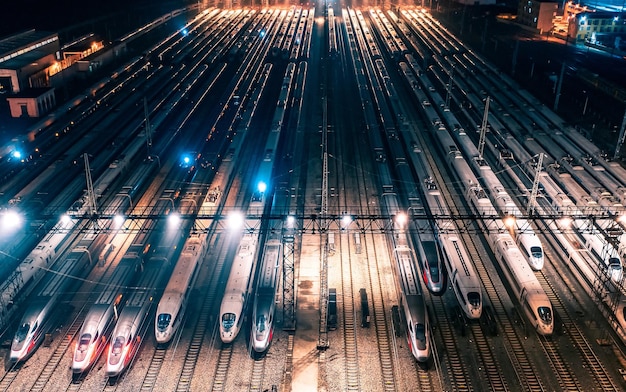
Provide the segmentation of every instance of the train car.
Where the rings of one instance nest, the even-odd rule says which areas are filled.
[[[280,239],[274,238],[266,241],[264,248],[259,271],[258,281],[255,293],[250,341],[251,345],[255,353],[264,353],[269,347],[271,343],[273,335],[274,321],[275,299],[277,293],[279,278],[279,273],[282,256],[282,247]]]
[[[158,344],[165,344],[169,342],[183,323],[188,299],[207,251],[206,240],[206,234],[192,234],[186,241],[181,254],[157,307],[155,325],[155,336]]]
[[[554,326],[554,317],[551,304],[545,292],[537,280],[534,274],[523,261],[523,257],[520,252],[518,247],[511,241],[510,236],[506,235],[490,235],[491,241],[495,243],[495,256],[508,280],[512,282],[511,287],[519,304],[521,309],[536,331],[541,335],[552,335]]]
[[[75,347],[71,369],[75,377],[89,370],[98,359],[104,350],[114,323],[114,317],[119,311],[118,307],[126,291],[132,284],[137,272],[141,267],[141,255],[136,252],[127,252],[118,265],[108,281],[104,282],[106,286],[88,312],[78,335],[78,342]]]
[[[482,290],[480,285],[480,281],[465,247],[461,240],[455,235],[446,233],[438,236],[440,242],[444,248],[444,258],[448,272],[450,283],[459,304],[465,315],[469,319],[479,319],[482,314]]]
[[[5,327],[7,323],[18,307],[16,302],[21,302],[20,297],[25,298],[35,286],[40,281],[44,275],[46,270],[51,268],[57,261],[58,257],[58,253],[68,238],[77,221],[72,219],[65,215],[48,233],[16,268],[0,288],[0,302],[1,306],[0,315],[0,328]]]
[[[53,270],[46,275],[41,283],[39,293],[29,303],[20,322],[12,342],[9,360],[13,363],[19,363],[28,359],[43,340],[44,335],[48,332],[60,315],[57,306],[62,296],[78,281],[74,279],[83,277],[91,264],[91,254],[86,247],[77,247],[60,261],[54,265]]]
[[[554,324],[552,307],[548,297],[535,276],[527,262],[523,262],[524,257],[509,233],[501,233],[500,228],[504,227],[504,223],[500,219],[496,218],[495,209],[466,162],[453,144],[453,149],[448,155],[448,161],[452,168],[465,186],[464,192],[467,200],[476,215],[492,215],[495,219],[484,219],[480,221],[485,228],[490,246],[513,293],[520,306],[521,310],[539,334],[544,335],[552,335]],[[446,140],[449,147],[452,140]]]
[[[122,311],[119,316],[110,340],[105,370],[106,376],[112,379],[120,376],[130,365],[135,356],[140,345],[147,326],[145,323],[154,298],[159,293],[158,289],[161,285],[164,277],[169,269],[169,259],[155,255],[144,263],[144,269],[136,287],[132,289]]]
[[[616,283],[620,283],[623,277],[623,269],[621,257],[615,247],[599,234],[598,231],[589,220],[575,219],[574,223],[577,228],[584,239],[584,246],[593,253],[595,257],[605,265],[608,276]]]
[[[244,308],[251,289],[250,280],[251,273],[254,261],[257,242],[257,236],[250,234],[244,234],[239,246],[233,263],[220,308],[220,337],[223,343],[232,343],[237,336],[242,326]]]
[[[402,293],[400,306],[402,307],[406,325],[409,349],[418,362],[426,362],[430,359],[429,323],[423,294],[419,286],[419,282],[412,259],[412,251],[407,247],[400,246],[394,250],[394,255],[400,271]]]

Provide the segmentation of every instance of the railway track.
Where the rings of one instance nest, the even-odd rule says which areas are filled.
[[[393,357],[392,345],[390,339],[390,335],[388,314],[391,312],[385,308],[384,298],[385,288],[380,276],[380,269],[385,270],[384,266],[381,266],[381,259],[377,255],[375,238],[371,238],[373,252],[369,251],[370,246],[366,246],[367,273],[368,277],[371,296],[372,312],[377,341],[379,355],[379,359],[382,373],[382,386],[385,391],[396,391],[397,387]],[[375,235],[370,235],[366,237],[375,237]],[[371,241],[366,241],[368,245]]]
[[[468,370],[459,354],[459,348],[457,342],[453,321],[449,316],[449,312],[446,307],[442,297],[435,297],[430,295],[432,311],[430,314],[435,317],[431,321],[431,325],[437,325],[437,332],[442,341],[444,350],[446,355],[439,358],[446,363],[451,377],[450,381],[455,391],[474,391]]]
[[[345,235],[340,235],[340,249],[343,250],[339,253],[341,268],[342,296],[343,297],[342,316],[343,349],[344,357],[345,385],[346,391],[361,391],[357,343],[357,334],[356,313],[354,305],[354,292],[352,272],[350,261],[350,255],[345,253],[344,249],[350,249],[349,240],[344,239]]]
[[[559,295],[557,294],[553,284],[548,280],[544,271],[536,274],[539,281],[544,288],[551,302],[555,314],[558,314],[569,339],[571,344],[577,348],[586,367],[593,377],[600,388],[604,391],[618,391],[622,389],[616,385],[594,352],[594,350],[580,329],[573,321],[569,311],[565,306]],[[560,385],[565,389],[570,390],[579,390],[583,389],[580,383],[573,372],[560,353],[559,344],[554,340],[542,337],[540,341],[544,350],[550,359],[552,365],[558,377]]]

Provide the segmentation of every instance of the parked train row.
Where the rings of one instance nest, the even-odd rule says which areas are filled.
[[[315,9],[313,8],[308,9],[304,8],[293,8],[288,11],[283,10],[279,22],[281,25],[271,50],[272,57],[294,62],[308,59],[310,50],[311,36],[313,25]]]
[[[495,111],[495,117],[490,113],[489,122],[502,144],[520,154],[520,146],[515,138],[508,137],[507,129],[514,131],[516,136],[521,139],[532,156],[543,152],[550,168],[554,166],[559,157],[563,157],[557,164],[566,171],[552,171],[553,178],[573,197],[584,213],[593,213],[590,207],[598,213],[607,209],[610,213],[620,215],[623,208],[621,202],[612,194],[620,195],[623,184],[616,180],[610,170],[596,170],[595,166],[601,165],[602,158],[596,149],[588,147],[592,144],[582,138],[580,134],[570,129],[569,132],[553,131],[554,127],[561,128],[563,122],[548,109],[526,94],[515,95],[511,92],[520,90],[509,78],[496,72],[490,65],[469,50],[463,57],[467,65],[460,62],[458,57],[453,57],[466,69],[470,69],[472,74],[476,74],[480,87],[473,86],[467,77],[463,81],[473,87],[469,90],[465,87],[461,90],[478,92],[479,88],[490,89],[503,105],[517,105],[523,109],[531,105],[538,107],[544,119],[534,111],[522,110],[528,116],[528,120],[518,119],[521,129],[509,116],[502,116],[499,111]],[[593,234],[594,231],[603,232],[606,227],[615,226],[610,222],[598,221],[594,226],[577,220],[576,226],[584,244],[612,271],[611,276],[616,279],[621,273],[616,272],[621,261],[616,249],[598,234]],[[538,128],[549,132],[545,134],[535,134],[533,142],[519,132],[523,128],[532,131]],[[534,176],[534,168],[526,166],[528,176]],[[576,145],[583,146],[597,156],[590,155]],[[582,157],[572,165],[572,156]],[[494,79],[498,77],[503,80],[490,82],[487,77]],[[465,98],[472,99],[472,95],[465,93]],[[500,120],[508,124],[505,129]],[[454,82],[460,87],[462,83],[458,81]],[[499,86],[508,86],[505,88],[495,88]],[[597,204],[591,206],[590,201]],[[533,127],[527,127],[530,122]],[[584,184],[584,190],[580,184]]]
[[[146,310],[149,309],[146,301],[150,301],[154,297],[154,293],[145,293],[141,295],[134,293],[132,297],[124,303],[133,304],[129,308],[126,327],[119,324],[119,329],[116,333],[116,342],[122,344],[112,348],[113,352],[109,355],[118,358],[119,362],[113,359],[110,360],[108,374],[115,377],[124,367],[124,363],[128,361],[127,351],[131,348],[137,332],[134,328],[137,327],[137,321],[145,320]],[[21,323],[24,327],[19,329],[15,339],[14,352],[11,356],[13,360],[19,362],[25,359],[33,351],[28,351],[33,349],[45,330],[44,323],[47,314],[45,310],[50,308],[50,303],[52,303],[52,299],[62,295],[64,286],[54,283],[55,291],[47,289],[48,285],[47,283],[40,296],[47,295],[48,292],[52,292],[56,296],[51,298],[40,312],[29,311],[25,314],[23,323]],[[105,331],[100,330],[92,333],[94,329],[103,328],[111,325],[105,321],[109,317],[112,303],[119,304],[119,297],[110,293],[107,295],[103,293],[101,299],[97,301],[103,305],[107,305],[106,311],[103,309],[99,309],[89,316],[89,323],[86,324],[84,333],[81,334],[83,343],[78,345],[82,348],[76,354],[76,362],[74,367],[75,373],[80,373],[90,365],[86,360],[94,356],[93,345],[100,342],[97,335]],[[32,260],[36,258],[42,263],[48,263],[52,260],[62,244],[71,228],[67,226],[67,222],[76,223],[72,220],[66,221],[61,222],[65,226],[56,228],[53,239],[48,238],[42,246],[37,248],[38,254],[28,259]],[[124,200],[131,205],[135,193],[139,188],[142,181],[142,177],[133,176],[132,186],[132,190],[127,191],[121,198],[122,202],[115,207],[121,207],[122,212],[126,210],[122,205]],[[172,257],[171,250],[177,247],[175,247],[159,250],[157,254],[153,254],[150,262],[154,261],[158,259],[168,264]],[[112,174],[105,174],[98,183],[100,188],[108,188],[117,176]],[[158,139],[154,147],[157,154],[167,146],[171,139],[162,140]],[[137,145],[144,144],[135,142],[130,144],[127,157],[131,157],[137,152]],[[129,161],[122,165],[115,163],[110,166],[110,170],[117,170],[124,173],[124,167],[128,165]],[[59,268],[69,265],[76,264],[69,261],[71,259],[64,258],[65,262],[58,264]],[[23,271],[29,273],[38,271],[38,267],[31,266]],[[161,272],[166,269],[162,267],[155,267],[155,271]],[[11,285],[12,295],[17,293],[16,288]],[[145,284],[149,286],[155,282],[145,280]],[[138,172],[145,175],[150,170],[143,170]],[[31,319],[35,318],[40,321],[33,323]],[[154,167],[150,162],[145,167]],[[103,205],[105,209],[109,206],[105,202]],[[132,306],[138,306],[131,313]],[[75,248],[74,252],[79,252],[79,248]],[[110,211],[117,210],[116,208],[108,210]],[[28,279],[24,282],[28,283],[30,279]],[[92,335],[89,339],[86,335]],[[27,351],[21,350],[26,347]],[[178,95],[178,100],[182,97]],[[3,299],[7,296],[3,294]],[[159,285],[153,285],[154,288]],[[175,195],[172,200],[176,199]],[[106,183],[108,185],[100,185]],[[121,346],[121,353],[119,350]]]
[[[530,269],[519,263],[520,259],[524,257],[510,235],[506,234],[496,234],[502,230],[495,227],[484,227],[489,233],[490,244],[513,291],[529,320],[540,334],[551,334],[553,329],[553,317],[551,305],[543,289]],[[427,117],[431,119],[431,126],[440,138],[440,144],[444,146],[451,146],[455,145],[432,105],[429,98],[424,92],[434,93],[431,83],[422,83],[423,71],[414,72],[405,67],[405,78],[415,93],[417,100],[425,111]],[[463,190],[468,198],[468,202],[478,215],[486,214],[492,215],[496,210],[480,186],[478,181],[457,150],[453,160],[449,157],[449,161],[467,188]],[[500,220],[498,224],[504,227]]]
[[[614,213],[620,210],[620,205],[610,194],[608,189],[619,194],[620,184],[608,169],[605,173],[598,174],[594,167],[602,165],[598,151],[590,147],[577,133],[571,138],[565,136],[566,132],[553,132],[554,127],[561,128],[563,123],[534,99],[522,94],[523,100],[513,94],[519,87],[461,44],[443,29],[435,28],[430,18],[413,12],[409,12],[403,17],[410,23],[423,28],[416,28],[412,31],[421,30],[422,39],[433,47],[438,45],[434,58],[439,68],[443,69],[447,77],[443,78],[433,66],[430,70],[442,87],[452,83],[458,88],[452,96],[460,106],[462,100],[469,101],[474,108],[482,108],[485,100],[477,99],[487,91],[493,92],[495,99],[495,115],[490,112],[488,116],[488,125],[499,134],[498,144],[509,147],[507,143],[516,140],[510,137],[507,130],[514,131],[516,136],[541,129],[547,131],[553,141],[548,141],[548,136],[534,134],[535,139],[543,146],[542,150],[531,150],[531,156],[547,150],[553,153],[563,148],[562,156],[579,156],[588,157],[574,167],[567,161],[558,163],[567,170],[568,176],[555,177],[564,184],[571,182],[566,192],[582,193],[575,189],[574,182],[586,185],[588,194],[581,195],[580,202],[585,204],[585,209],[588,210],[589,200],[594,200],[598,206]],[[575,225],[585,245],[594,257],[598,258],[606,267],[607,273],[613,281],[621,280],[621,258],[602,235],[594,234],[615,226],[612,222],[600,222],[592,225],[588,222],[574,220]],[[433,96],[435,90],[426,84],[419,86],[430,95],[421,100],[424,111],[428,111],[428,107],[437,108],[439,115],[432,110],[432,115],[426,115],[433,120],[433,126],[455,130],[452,134],[460,140],[464,138],[469,140],[460,123],[447,112],[447,104],[439,97]],[[519,106],[528,119],[503,116],[500,108],[511,104]],[[450,49],[436,41],[453,42],[464,53],[451,55]],[[514,177],[516,170],[508,169],[509,173],[520,188],[526,181]],[[475,123],[479,117],[464,110],[470,123]],[[527,164],[525,159],[519,159],[528,169],[526,175],[533,178],[535,174]],[[579,140],[578,145],[590,150],[590,154],[585,155],[584,150],[576,148],[571,140]],[[461,80],[452,79],[452,72],[458,72],[462,75],[468,75]],[[523,140],[526,148],[538,145],[527,138]],[[539,111],[526,110],[529,105],[541,107]],[[472,156],[476,156],[475,146],[472,151],[465,151]],[[580,166],[585,167],[589,174],[581,172]],[[503,81],[491,82],[498,77],[502,77]],[[443,35],[443,40],[435,38],[439,33]],[[419,79],[421,69],[416,74]],[[439,59],[445,59],[446,65]],[[469,146],[462,141],[461,145]],[[492,190],[498,189],[492,186]]]
[[[239,243],[233,262],[220,308],[220,337],[223,343],[232,343],[241,330],[253,291],[255,271],[260,271],[260,282],[256,292],[267,292],[260,298],[256,297],[253,306],[253,322],[251,326],[251,346],[255,352],[264,352],[269,346],[272,336],[273,306],[266,306],[267,302],[263,299],[268,297],[271,290],[275,293],[277,282],[277,266],[282,255],[279,238],[266,239],[260,236],[260,230],[245,231]],[[248,206],[247,216],[255,217],[246,219],[246,227],[259,227],[262,223],[261,218],[274,198],[274,184],[272,184],[272,173],[277,157],[278,146],[293,82],[296,78],[296,65],[289,62],[284,75],[269,134],[267,138],[260,163],[254,179],[257,188],[253,190]]]
[[[417,256],[413,249],[413,245],[418,245],[411,239],[406,227],[400,222],[394,222],[396,235],[390,236],[391,249],[397,283],[401,297],[400,302],[405,324],[407,339],[411,353],[419,362],[426,363],[431,357],[430,329],[425,300],[416,266],[416,257],[427,257],[420,243],[421,254]],[[382,200],[386,213],[392,216],[399,216],[402,211],[398,199],[398,195],[395,190],[386,157],[386,148],[382,140],[382,132],[377,111],[369,97],[368,78],[371,83],[375,77],[371,53],[360,61],[359,46],[362,53],[366,53],[367,48],[372,46],[366,41],[364,28],[359,19],[356,12],[352,10],[344,10],[343,17],[347,27],[349,48],[352,53],[353,67],[357,75],[357,83],[359,88],[361,100],[365,113],[369,135],[377,168],[383,195]],[[437,250],[427,256],[438,258]]]

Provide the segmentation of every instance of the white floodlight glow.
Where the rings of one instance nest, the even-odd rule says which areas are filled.
[[[261,181],[258,182],[257,188],[259,192],[263,193],[265,192],[267,188],[267,184],[265,182]]]
[[[115,227],[117,228],[121,228],[125,221],[125,217],[119,214],[114,216],[113,221]]]
[[[395,220],[399,225],[404,226],[407,222],[408,218],[406,213],[402,212],[400,212],[395,216]]]
[[[240,212],[231,212],[228,216],[228,225],[231,230],[235,230],[240,228],[243,226],[244,218],[242,213]]]
[[[294,226],[295,222],[295,218],[291,215],[290,214],[287,218],[287,224],[289,228],[292,228]]]
[[[178,228],[180,225],[181,218],[179,214],[177,213],[172,213],[168,215],[168,227],[171,228]]]
[[[60,221],[64,224],[66,224],[70,222],[71,221],[71,217],[67,214],[63,214],[60,219]]]
[[[563,218],[559,219],[559,225],[563,228],[570,228],[573,222],[572,218],[568,217],[561,217]]]
[[[513,216],[509,215],[504,218],[504,223],[507,228],[510,229],[514,228],[516,220],[517,219]]]
[[[15,211],[11,210],[7,211],[2,215],[1,224],[2,229],[14,229],[20,226],[22,221],[21,216]]]
[[[12,152],[12,156],[17,159],[21,159],[22,155],[20,151],[16,150]]]
[[[352,221],[352,217],[349,215],[344,215],[341,220],[343,226],[345,227],[349,225]]]

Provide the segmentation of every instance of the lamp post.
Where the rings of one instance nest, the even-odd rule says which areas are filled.
[[[583,92],[585,95],[585,100],[583,109],[582,114],[584,116],[585,116],[588,105],[588,101],[589,99],[588,94],[586,90],[583,90]]]

